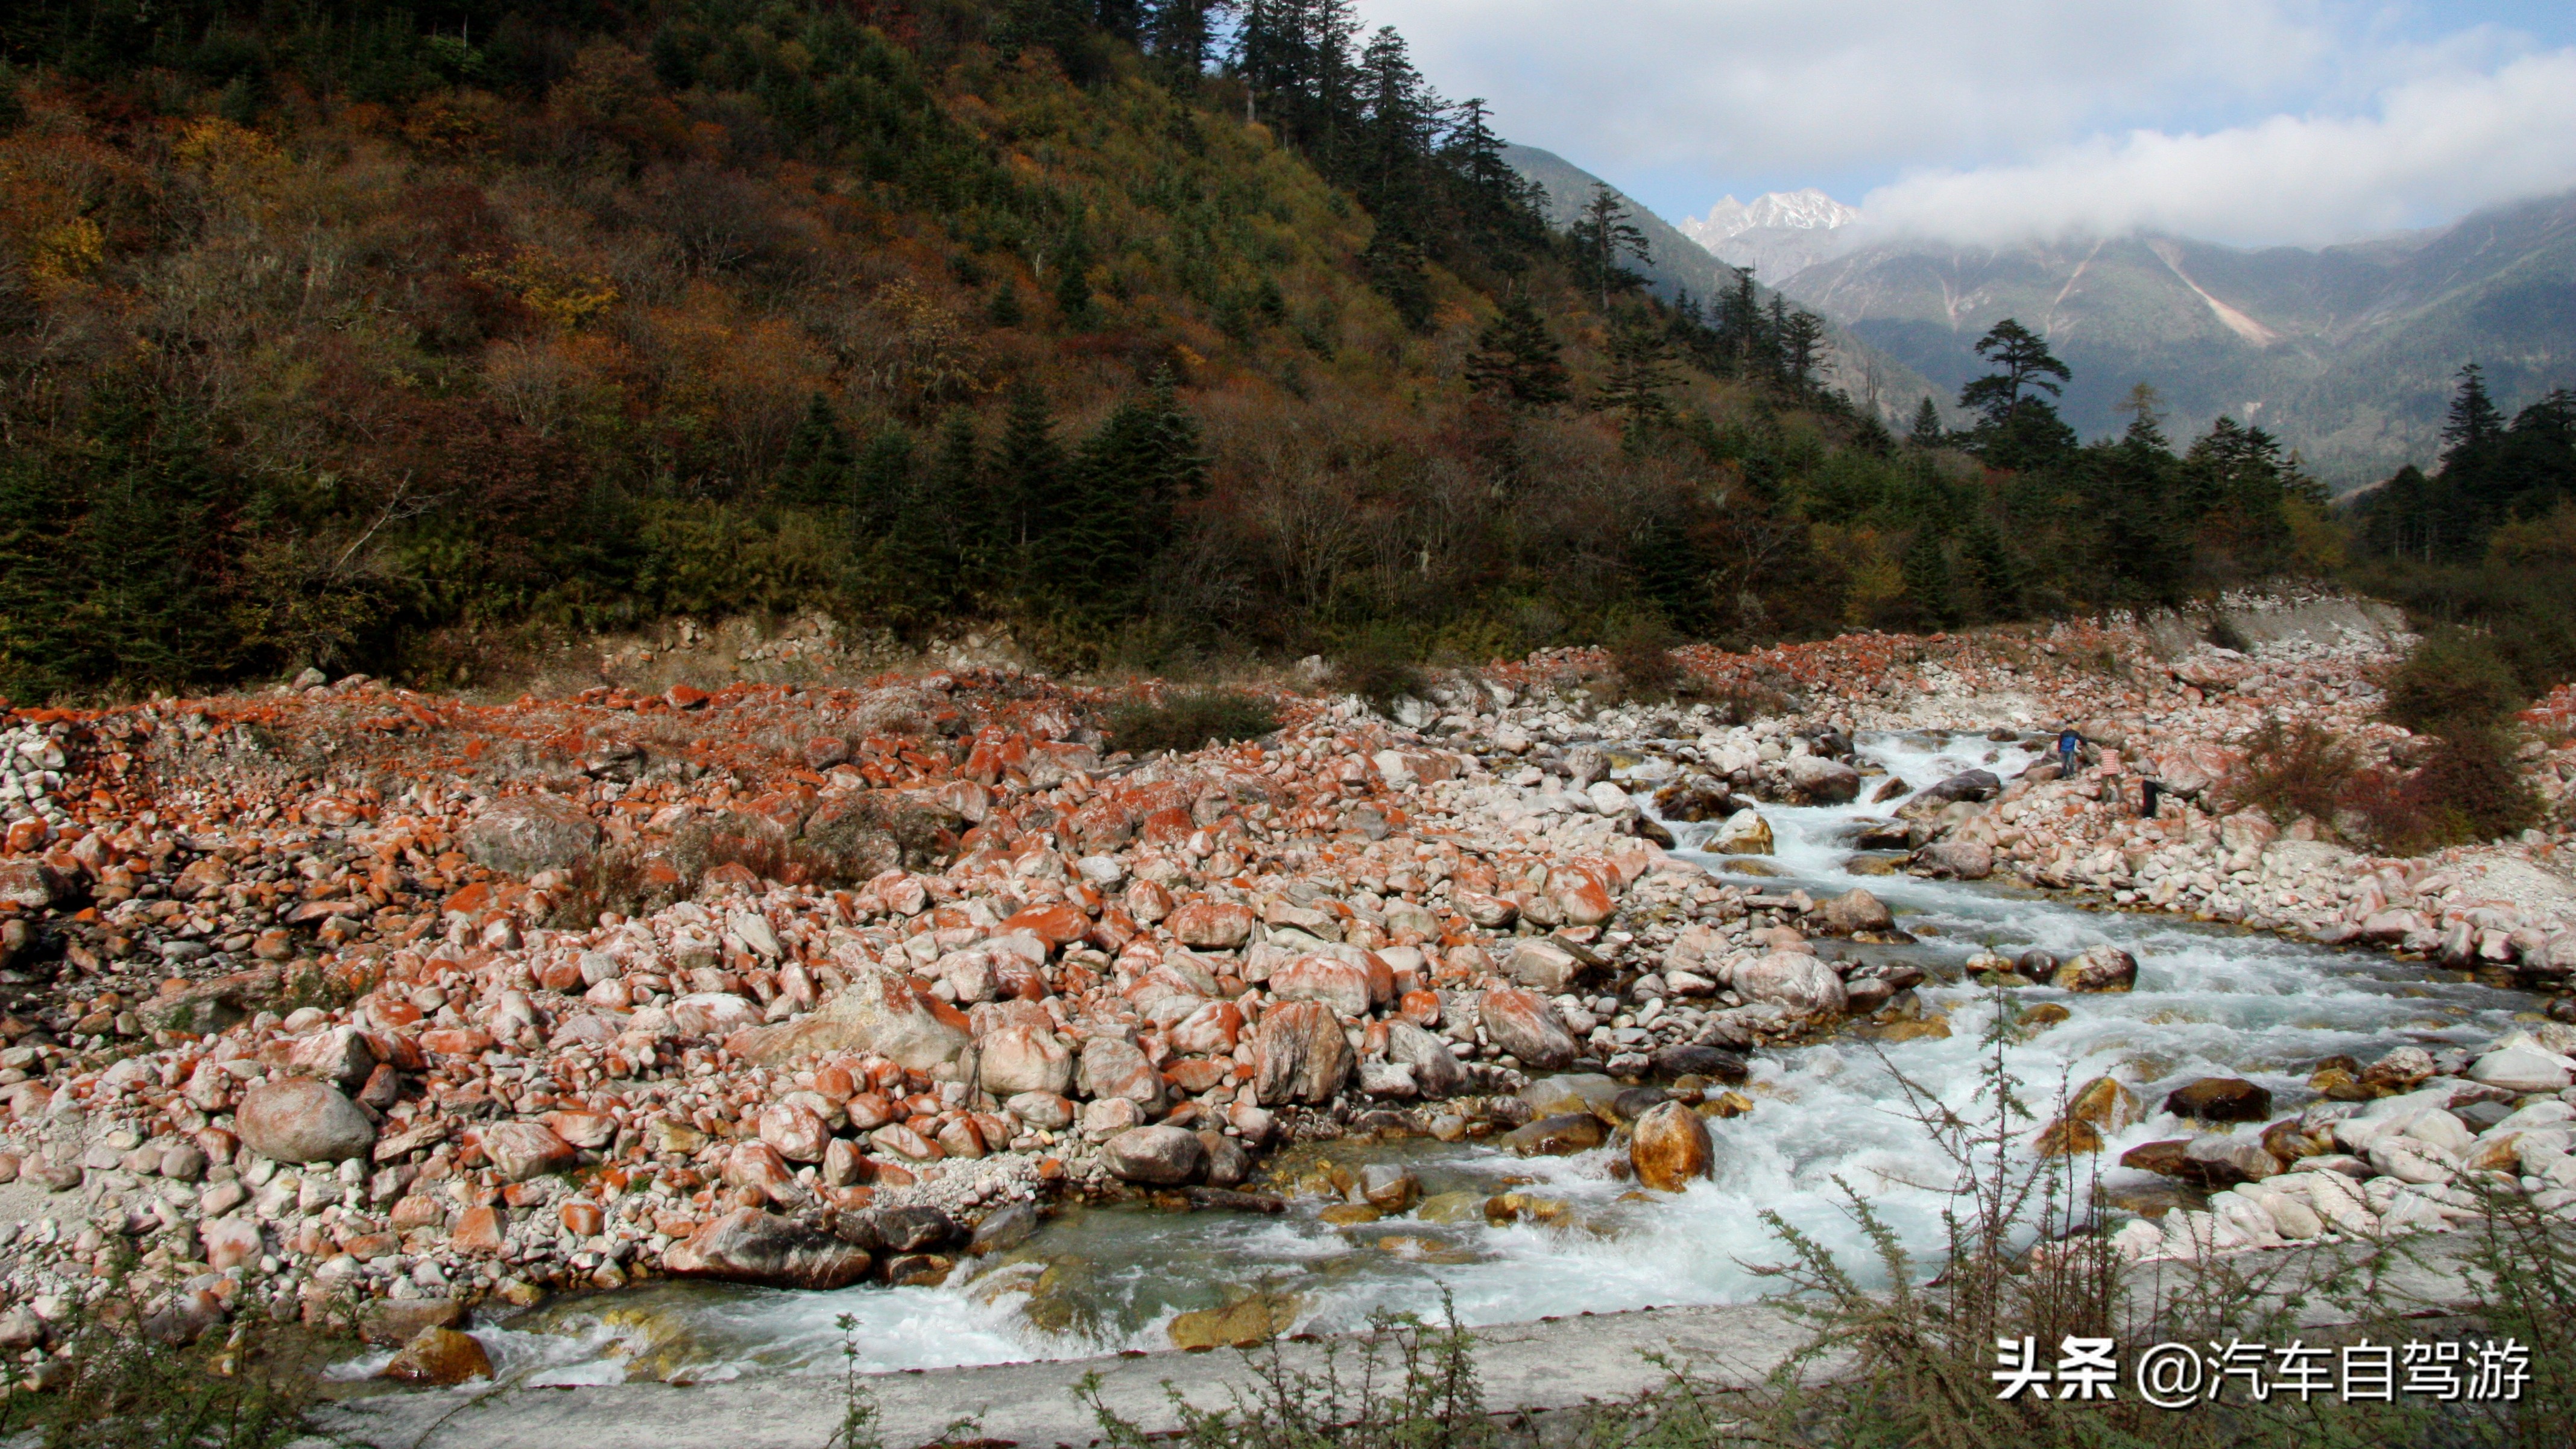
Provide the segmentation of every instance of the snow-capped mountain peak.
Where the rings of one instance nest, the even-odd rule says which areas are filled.
[[[1704,218],[1683,220],[1678,230],[1730,265],[1753,266],[1767,278],[1779,279],[1832,253],[1838,232],[1861,220],[1861,212],[1812,187],[1792,192],[1766,193],[1745,204],[1730,195],[1721,199]]]

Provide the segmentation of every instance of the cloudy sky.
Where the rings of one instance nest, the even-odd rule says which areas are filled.
[[[2239,244],[2317,244],[2450,220],[2483,204],[2576,187],[2576,4],[2565,0],[2392,0],[1700,0],[1358,0],[1366,22],[1396,24],[1445,95],[1488,97],[1504,135],[1558,152],[1674,219],[1704,214],[1719,197],[1814,186],[1867,209],[1874,223],[1971,240],[2150,228]]]

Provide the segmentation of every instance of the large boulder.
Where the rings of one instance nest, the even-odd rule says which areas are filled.
[[[2168,1095],[2164,1109],[2177,1116],[2212,1122],[2248,1122],[2264,1120],[2271,1113],[2271,1093],[2259,1085],[2242,1079],[2213,1077],[2193,1080]]]
[[[1994,868],[1994,853],[1991,846],[1981,841],[1961,839],[1940,841],[1923,847],[1913,855],[1915,868],[1933,876],[1968,880],[1981,880],[1991,875]]]
[[[1841,1013],[1849,1002],[1841,979],[1818,956],[1802,951],[1774,951],[1736,968],[1729,978],[1730,985],[1748,1001],[1775,1004],[1795,1011],[1813,1013]]]
[[[672,1029],[681,1036],[721,1038],[762,1023],[765,1017],[763,1009],[748,997],[726,992],[697,992],[679,997],[666,1008]]]
[[[1856,888],[1824,901],[1808,918],[1811,924],[1829,934],[1848,935],[1860,932],[1883,932],[1894,928],[1894,917],[1888,907],[1865,888]]]
[[[2138,972],[2137,959],[2127,951],[2104,943],[2092,947],[2056,968],[2049,980],[2054,987],[2075,992],[2128,992],[2134,987]]]
[[[575,1164],[577,1155],[573,1147],[545,1125],[533,1122],[512,1121],[486,1125],[473,1138],[491,1164],[495,1175],[504,1182],[517,1182],[568,1170]]]
[[[1690,1181],[1712,1175],[1714,1164],[1714,1144],[1700,1116],[1678,1102],[1666,1101],[1650,1108],[1637,1118],[1631,1130],[1630,1154],[1637,1181],[1650,1188],[1666,1191],[1681,1191]]]
[[[1122,1180],[1158,1186],[1174,1186],[1188,1183],[1204,1172],[1207,1152],[1196,1134],[1182,1128],[1167,1126],[1143,1126],[1126,1131],[1111,1139],[1102,1150],[1110,1171]]]
[[[925,1071],[958,1058],[971,1040],[964,1019],[951,1009],[943,1016],[934,1000],[917,991],[908,980],[879,966],[843,960],[851,984],[814,1012],[798,1020],[736,1032],[725,1044],[734,1055],[758,1065],[778,1064],[816,1053],[878,1053],[912,1070]]]
[[[885,790],[863,790],[822,798],[805,818],[793,846],[794,857],[818,884],[862,883],[891,870],[928,868],[955,848],[956,834],[968,821],[952,801],[936,796],[907,795]]]
[[[1862,778],[1853,767],[1840,761],[1814,755],[1790,757],[1782,766],[1792,803],[1804,805],[1824,805],[1848,803],[1858,796]]]
[[[1330,1101],[1353,1072],[1355,1057],[1337,1019],[1329,1008],[1313,1001],[1276,1004],[1265,1013],[1255,1034],[1255,1093],[1262,1106],[1273,1106],[1292,1101],[1314,1105]]]
[[[1390,1062],[1408,1067],[1421,1094],[1427,1097],[1444,1097],[1460,1089],[1465,1083],[1465,1070],[1443,1040],[1413,1023],[1397,1018],[1387,1022],[1387,1057]]]
[[[1528,991],[1511,988],[1496,988],[1483,993],[1479,1017],[1494,1043],[1526,1065],[1548,1071],[1571,1064],[1579,1049],[1548,1001]]]
[[[331,1162],[367,1156],[376,1141],[376,1130],[362,1110],[335,1087],[309,1078],[292,1077],[255,1085],[244,1094],[234,1120],[242,1143],[261,1156],[283,1163]]]
[[[1172,912],[1166,923],[1175,938],[1183,944],[1194,948],[1231,950],[1242,945],[1249,937],[1257,918],[1249,907],[1229,902],[1202,900],[1185,905]]]
[[[1519,941],[1504,962],[1504,972],[1512,980],[1522,986],[1551,997],[1566,992],[1583,970],[1583,963],[1556,941],[1534,937]]]
[[[1084,1044],[1080,1060],[1080,1078],[1087,1094],[1097,1099],[1123,1098],[1150,1112],[1162,1106],[1165,1083],[1141,1048],[1117,1036],[1094,1036]]]
[[[848,1286],[866,1275],[873,1261],[869,1252],[818,1227],[753,1208],[740,1208],[713,1220],[664,1255],[665,1268],[676,1275],[808,1290],[829,1290]]]
[[[505,797],[492,803],[462,834],[462,847],[469,859],[488,868],[522,878],[550,869],[570,870],[587,862],[597,849],[601,829],[581,806],[556,795],[540,793]]]
[[[1310,1001],[1322,1003],[1343,1017],[1364,1018],[1370,1013],[1371,993],[1368,971],[1361,965],[1321,955],[1301,957],[1273,971],[1266,989],[1279,1001]]]
[[[2524,1094],[2558,1092],[2570,1085],[2571,1075],[2565,1059],[2533,1045],[2513,1045],[2481,1055],[2470,1068],[2470,1079],[2482,1084]]]
[[[1990,800],[2002,791],[2003,784],[1997,775],[1982,769],[1973,769],[1952,776],[1924,789],[1916,797],[1917,802],[1981,802]]]
[[[1061,1096],[1070,1088],[1073,1071],[1073,1054],[1051,1031],[1030,1025],[1000,1027],[986,1034],[980,1044],[981,1081],[985,1090],[1000,1098],[1030,1092]]]
[[[1563,1156],[1598,1148],[1606,1139],[1606,1129],[1600,1119],[1588,1112],[1559,1114],[1534,1120],[1505,1134],[1501,1141],[1520,1156],[1542,1155]]]
[[[1749,807],[1737,811],[1726,819],[1710,837],[1703,848],[1710,853],[1737,855],[1770,855],[1775,849],[1774,834],[1768,820],[1757,811]]]

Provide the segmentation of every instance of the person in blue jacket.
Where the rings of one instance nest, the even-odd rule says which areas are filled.
[[[2081,735],[2071,725],[2062,728],[2056,740],[2056,752],[2060,755],[2061,777],[2071,778],[2076,772],[2077,762],[2083,743]]]

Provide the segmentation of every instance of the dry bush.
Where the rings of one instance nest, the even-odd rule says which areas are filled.
[[[1648,616],[1632,622],[1612,638],[1606,650],[1620,698],[1632,702],[1663,703],[1673,699],[1684,678],[1682,666],[1671,650],[1679,640],[1659,617]]]
[[[2506,740],[2493,730],[2462,727],[2439,741],[2418,767],[2403,776],[2384,771],[2362,771],[2347,790],[2348,814],[2361,822],[2362,833],[2377,847],[2392,854],[2417,855],[2447,846],[2499,839],[2534,825],[2542,815],[2542,803],[2516,767]]]
[[[2362,762],[2359,751],[2310,719],[2291,726],[2275,715],[2246,742],[2244,760],[2221,793],[2234,808],[2258,808],[2277,821],[2289,821],[2304,816],[2330,823],[2349,807]]]

